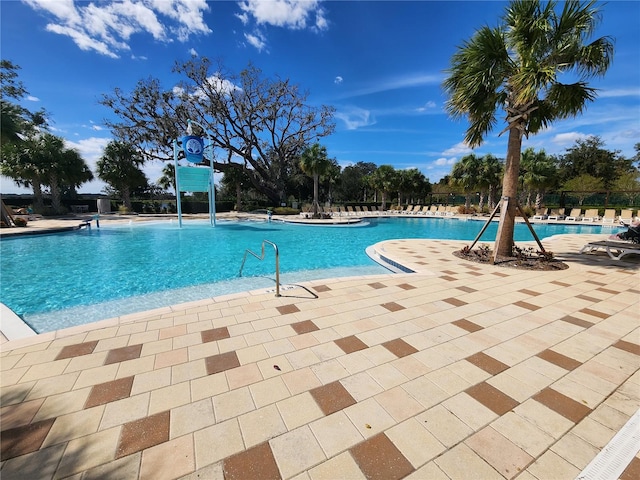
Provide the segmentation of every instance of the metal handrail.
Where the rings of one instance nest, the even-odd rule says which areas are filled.
[[[265,244],[268,244],[274,247],[275,253],[275,263],[276,285],[276,297],[280,297],[279,266],[279,252],[278,248],[276,244],[272,242],[267,240],[263,240],[261,247],[261,255],[259,256],[255,253],[249,249],[246,248],[239,274],[241,276],[246,259],[248,254],[252,255],[260,261],[264,260],[265,252]]]

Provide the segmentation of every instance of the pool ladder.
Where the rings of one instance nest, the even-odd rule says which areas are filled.
[[[240,266],[239,276],[241,276],[246,259],[248,254],[250,254],[256,258],[261,261],[264,260],[265,252],[265,244],[268,244],[274,247],[275,253],[275,264],[276,286],[276,297],[280,297],[279,266],[279,252],[278,248],[276,244],[272,242],[267,240],[263,240],[261,247],[261,255],[259,256],[255,253],[249,249],[246,249],[244,255],[241,267]]]

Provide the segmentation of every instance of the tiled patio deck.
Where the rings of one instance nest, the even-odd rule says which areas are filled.
[[[640,264],[637,257],[614,262],[604,255],[577,255],[579,248],[594,236],[572,235],[545,242],[548,248],[571,265],[568,270],[552,272],[512,270],[461,261],[450,253],[463,244],[452,241],[396,240],[376,246],[384,255],[419,273],[318,281],[282,291],[282,298],[263,291],[231,295],[2,343],[1,479],[92,478],[306,479],[552,479],[575,479],[640,407]],[[640,478],[640,460],[637,455],[619,468],[623,479]]]

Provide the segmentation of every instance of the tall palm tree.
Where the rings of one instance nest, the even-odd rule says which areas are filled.
[[[543,199],[546,189],[554,185],[557,179],[557,169],[552,159],[548,157],[545,151],[541,150],[537,152],[531,147],[524,150],[521,157],[522,176],[522,182],[527,191],[527,205],[531,207],[531,194],[536,193],[535,204],[536,211],[541,208]]]
[[[385,212],[386,208],[387,195],[398,187],[399,181],[399,175],[392,165],[381,165],[371,175],[371,185],[377,190],[381,191],[381,210]]]
[[[480,176],[481,180],[481,188],[486,189],[488,193],[488,203],[489,209],[493,209],[496,204],[496,194],[500,186],[501,180],[503,173],[503,165],[501,161],[491,154],[483,155],[481,162],[481,172]]]
[[[144,158],[136,148],[131,144],[119,141],[113,140],[107,144],[101,157],[97,162],[98,177],[113,187],[120,194],[124,207],[131,210],[131,194],[136,188],[146,185],[148,181],[145,174],[141,169],[144,163]]]
[[[465,210],[469,212],[471,205],[471,194],[477,190],[481,184],[481,159],[473,154],[468,154],[462,158],[453,166],[450,178],[450,184],[462,190],[465,195]]]
[[[508,208],[501,217],[494,249],[495,257],[510,256],[512,251],[520,157],[523,136],[536,133],[556,120],[572,117],[583,112],[588,102],[596,98],[595,90],[587,86],[587,79],[605,74],[612,60],[613,48],[612,38],[603,36],[587,44],[599,21],[600,11],[592,0],[585,3],[574,0],[564,2],[532,0],[512,0],[506,8],[502,25],[494,28],[486,26],[481,28],[453,54],[448,75],[443,85],[449,96],[446,106],[448,112],[455,117],[466,116],[470,122],[464,140],[472,147],[479,146],[497,122],[497,115],[505,112],[507,125],[503,132],[509,133],[503,185],[503,196],[509,198]],[[568,84],[560,81],[565,75],[575,81]]]
[[[331,161],[328,159],[326,147],[321,146],[320,144],[316,143],[303,152],[300,159],[300,167],[304,173],[313,177],[314,186],[313,209],[314,218],[318,213],[319,181],[319,177],[325,174],[327,170],[331,167]]]

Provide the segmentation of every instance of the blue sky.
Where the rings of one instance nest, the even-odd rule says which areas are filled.
[[[372,1],[256,0],[207,2],[203,0],[138,0],[81,2],[73,0],[1,0],[1,57],[20,66],[19,77],[31,95],[23,102],[30,110],[46,109],[50,115],[53,134],[64,137],[69,147],[76,148],[95,172],[95,163],[111,137],[103,122],[112,112],[97,103],[101,96],[117,87],[130,92],[138,80],[152,76],[159,79],[169,89],[180,80],[170,72],[173,64],[196,55],[222,60],[227,68],[237,73],[251,62],[269,76],[288,78],[309,93],[309,104],[336,106],[336,132],[321,142],[342,167],[361,161],[393,165],[396,169],[419,168],[433,183],[449,173],[454,162],[472,151],[462,143],[467,121],[450,119],[444,110],[445,95],[440,87],[454,49],[483,25],[496,26],[507,3],[488,1]],[[603,5],[602,21],[596,34],[615,37],[615,58],[607,75],[590,83],[599,90],[599,96],[580,117],[555,123],[550,129],[525,140],[524,147],[544,148],[550,154],[561,154],[577,140],[593,134],[602,137],[606,148],[632,157],[634,144],[640,142],[640,1],[611,1]],[[504,126],[501,122],[475,154],[491,153],[503,159],[506,153],[506,135],[497,137]],[[29,192],[3,177],[0,184],[1,193]],[[163,165],[159,162],[144,167],[151,183],[158,180]],[[99,193],[105,185],[98,181],[83,185],[79,192]]]

